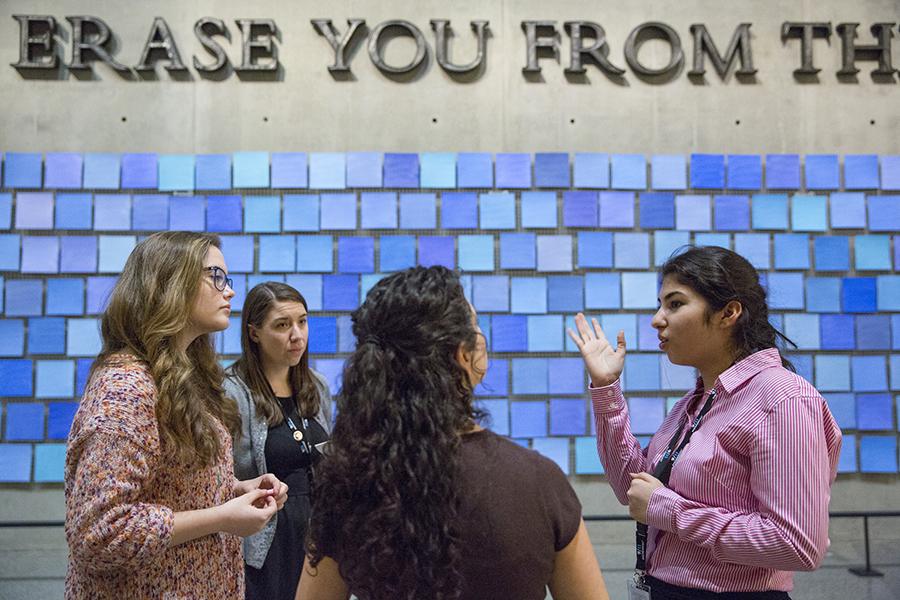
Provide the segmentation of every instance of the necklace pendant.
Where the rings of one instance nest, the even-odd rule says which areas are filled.
[[[293,437],[295,441],[299,442],[302,441],[304,436],[302,431],[296,430],[293,433]]]

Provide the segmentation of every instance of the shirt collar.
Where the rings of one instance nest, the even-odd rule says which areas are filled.
[[[718,380],[724,390],[730,394],[737,388],[761,371],[768,368],[782,365],[781,357],[777,348],[769,348],[756,352],[737,362],[720,374]]]

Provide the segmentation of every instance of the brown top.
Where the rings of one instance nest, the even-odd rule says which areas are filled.
[[[555,553],[568,545],[577,532],[581,522],[581,505],[566,477],[555,462],[487,430],[465,434],[461,448],[461,513],[463,600],[489,599],[496,600],[545,600],[547,586],[553,572]]]
[[[147,366],[131,357],[115,357],[96,372],[84,394],[69,435],[65,468],[66,530],[70,559],[66,581],[66,598],[98,600],[188,598],[244,600],[244,575],[239,538],[225,533],[212,534],[171,548],[175,512],[208,508],[232,499],[234,482],[230,436],[224,426],[218,426],[221,448],[216,465],[202,469],[179,465],[162,455],[155,411],[156,388]]]

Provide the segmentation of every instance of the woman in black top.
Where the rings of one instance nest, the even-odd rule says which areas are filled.
[[[328,440],[330,424],[330,395],[324,378],[308,367],[308,311],[305,298],[293,287],[277,282],[265,282],[254,287],[248,294],[243,307],[241,331],[242,357],[226,372],[225,393],[236,401],[242,418],[242,434],[233,443],[235,472],[239,479],[270,473],[288,486],[288,498],[284,507],[260,533],[245,539],[244,548],[247,600],[286,600],[293,598],[304,557],[304,543],[310,511],[310,490],[313,467],[320,457],[316,445]]]

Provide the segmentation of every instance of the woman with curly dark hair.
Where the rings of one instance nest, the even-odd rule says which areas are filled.
[[[553,462],[477,425],[481,414],[473,405],[473,390],[487,370],[486,342],[456,274],[442,267],[418,267],[388,276],[375,285],[353,315],[353,329],[359,344],[346,365],[330,449],[317,479],[306,561],[297,594],[299,600],[345,599],[352,593],[362,600],[511,598],[517,600],[544,600],[548,586],[557,600],[608,598],[581,514],[581,505],[561,470]]]

